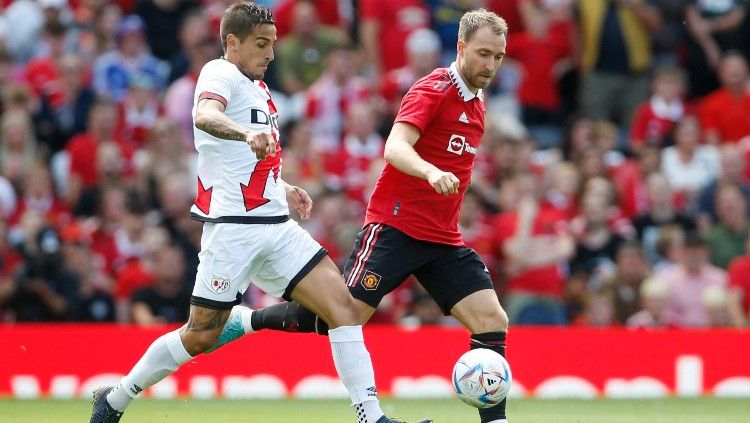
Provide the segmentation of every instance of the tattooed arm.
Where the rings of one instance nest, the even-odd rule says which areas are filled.
[[[238,124],[231,119],[224,113],[225,107],[221,101],[211,98],[202,98],[197,105],[194,125],[199,129],[215,137],[222,139],[246,142],[251,148],[259,160],[264,159],[268,154],[275,155],[276,151],[275,141],[270,133],[256,132],[250,130]]]

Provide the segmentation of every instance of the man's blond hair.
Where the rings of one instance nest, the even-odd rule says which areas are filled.
[[[465,13],[460,20],[458,34],[458,39],[464,42],[468,42],[475,32],[482,27],[487,26],[497,35],[507,35],[508,29],[507,21],[495,13],[482,8],[470,11]]]

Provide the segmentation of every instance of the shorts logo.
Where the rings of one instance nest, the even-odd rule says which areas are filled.
[[[361,283],[365,290],[376,290],[382,278],[382,276],[375,273],[371,271],[367,270],[365,273]]]
[[[230,284],[230,279],[221,277],[214,276],[211,281],[211,289],[218,294],[222,294],[229,288]]]

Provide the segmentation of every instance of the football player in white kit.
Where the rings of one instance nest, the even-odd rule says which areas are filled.
[[[359,423],[396,423],[384,415],[378,403],[371,360],[365,345],[354,302],[338,269],[321,246],[289,216],[290,205],[303,220],[310,216],[312,201],[304,190],[287,184],[282,180],[277,112],[267,87],[261,80],[274,55],[273,47],[277,38],[273,17],[266,8],[250,3],[237,3],[228,7],[221,20],[221,36],[225,57],[208,62],[202,69],[197,82],[193,108],[195,144],[198,151],[198,193],[190,215],[204,223],[199,265],[191,302],[188,322],[183,326],[158,338],[117,386],[103,387],[95,390],[91,423],[118,422],[129,403],[141,392],[175,371],[185,362],[222,344],[219,336],[240,296],[252,282],[269,294],[297,301],[330,324],[329,336],[336,370],[350,394]],[[250,313],[237,317],[239,330],[249,322]]]

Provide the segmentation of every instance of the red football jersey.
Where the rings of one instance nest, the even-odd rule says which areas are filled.
[[[458,216],[464,194],[470,183],[473,166],[484,129],[485,109],[481,89],[475,96],[460,77],[455,63],[449,68],[439,68],[415,83],[402,100],[401,107],[395,121],[412,124],[420,130],[421,136],[413,147],[420,156],[443,171],[452,172],[461,181],[458,194],[446,196],[436,193],[427,181],[402,172],[387,163],[369,200],[365,224],[374,222],[387,224],[416,239],[448,245],[464,245],[458,226]]]

